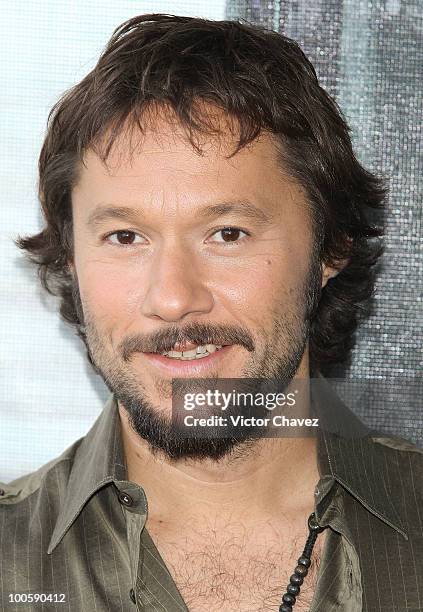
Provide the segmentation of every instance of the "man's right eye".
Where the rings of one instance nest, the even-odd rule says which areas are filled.
[[[121,230],[110,233],[103,238],[103,239],[113,244],[120,245],[126,245],[130,246],[136,244],[141,244],[145,242],[144,238],[135,232],[130,230]],[[139,238],[140,240],[136,242],[136,238]]]

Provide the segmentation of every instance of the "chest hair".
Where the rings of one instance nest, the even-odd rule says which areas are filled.
[[[282,534],[273,529],[256,528],[253,533],[238,525],[226,524],[224,528],[217,529],[191,528],[179,538],[161,537],[158,530],[150,526],[149,531],[183,598],[190,612],[277,612],[283,594],[303,549],[308,534],[307,530],[297,534]],[[296,612],[308,611],[314,594],[317,576],[324,540],[324,532],[318,538],[313,553],[311,566],[302,586],[295,608]]]

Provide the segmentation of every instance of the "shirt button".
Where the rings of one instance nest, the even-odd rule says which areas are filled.
[[[132,506],[133,504],[133,500],[131,496],[127,493],[123,492],[120,492],[118,496],[119,501],[124,505],[128,507]]]
[[[136,600],[135,593],[133,588],[131,588],[129,592],[129,594],[131,601],[135,604],[136,604]]]

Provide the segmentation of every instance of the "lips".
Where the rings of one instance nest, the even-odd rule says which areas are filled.
[[[176,378],[181,377],[203,375],[207,375],[211,368],[215,368],[225,357],[232,349],[234,345],[224,345],[218,350],[204,354],[200,357],[174,358],[160,353],[149,353],[145,352],[141,353],[150,365],[168,375]]]

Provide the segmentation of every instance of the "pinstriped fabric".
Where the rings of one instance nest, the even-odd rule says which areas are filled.
[[[339,610],[342,605],[345,611],[346,609],[355,610],[359,609],[356,604],[356,592],[350,593],[349,574],[349,565],[345,561],[345,553],[343,546],[342,538],[337,534],[333,532],[329,532],[325,550],[325,556],[321,564],[321,570],[319,576],[319,583],[314,600],[313,610],[320,612],[330,612],[334,610]]]
[[[343,493],[341,518],[331,523],[333,528],[343,530],[344,534],[355,545],[359,559],[363,597],[363,610],[382,611],[390,610],[421,611],[423,598],[423,532],[421,518],[423,503],[423,452],[405,441],[393,438],[369,438],[357,440],[342,440],[332,437],[328,443],[335,478],[353,491],[354,495]]]
[[[142,487],[127,480],[116,402],[112,397],[90,432],[59,457],[36,472],[0,487],[6,491],[0,498],[0,612],[68,611],[73,612],[127,612],[138,610],[145,612],[187,612],[187,608],[173,579],[148,533],[147,505]],[[404,440],[360,434],[348,439],[328,430],[319,437],[318,460],[321,477],[316,490],[316,512],[319,522],[329,528],[310,612],[355,612],[396,611],[415,612],[423,610],[423,452]],[[64,594],[64,603],[16,603],[9,601],[12,593]],[[119,491],[130,494],[134,502],[131,507],[124,507],[118,500]],[[343,419],[351,419],[351,428],[360,433],[355,417],[339,405]],[[132,588],[138,601],[135,605],[130,597]]]
[[[143,562],[140,568],[139,576],[140,594],[145,612],[153,612],[153,610],[171,610],[177,612],[187,612],[188,609],[174,583],[170,573],[162,559],[146,529],[143,531],[142,539]]]

